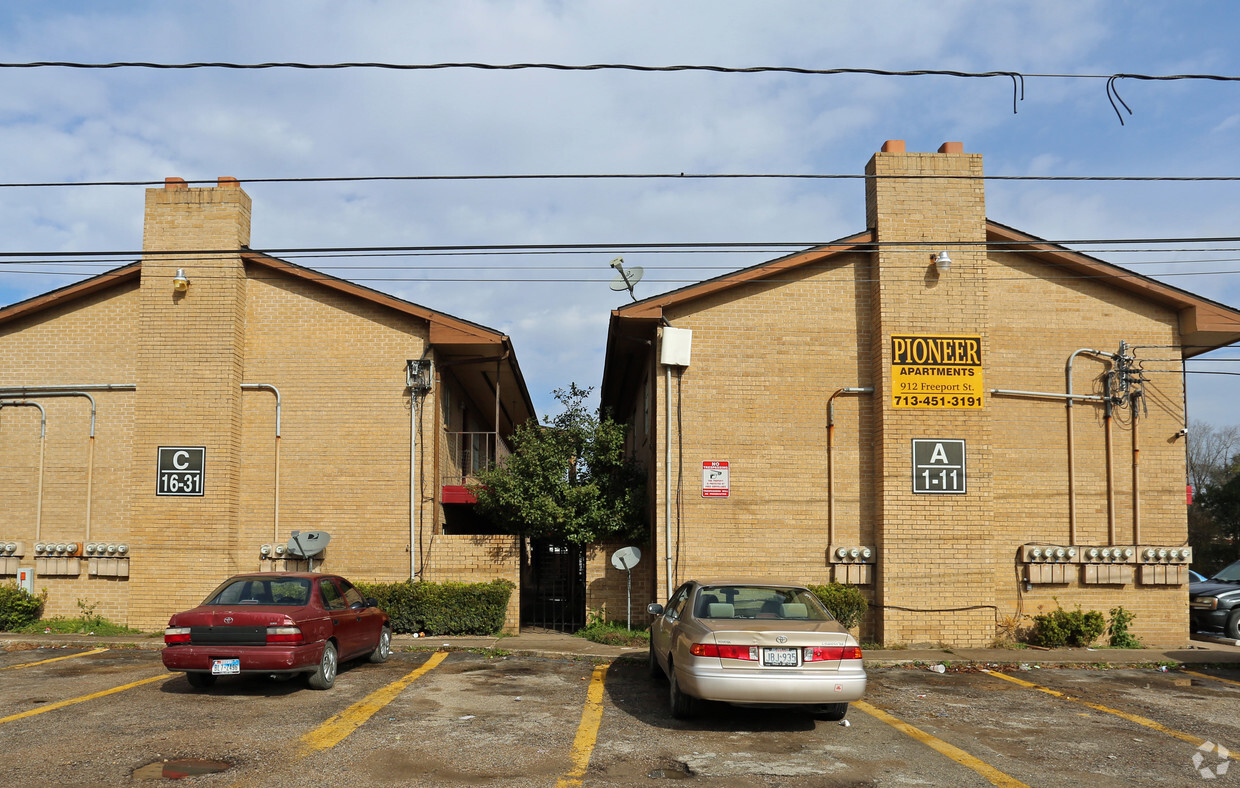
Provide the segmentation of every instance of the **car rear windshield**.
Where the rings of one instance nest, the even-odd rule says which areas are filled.
[[[1240,582],[1240,560],[1229,565],[1212,576],[1210,579],[1222,582],[1230,582],[1235,583]]]
[[[828,621],[835,620],[814,594],[805,589],[764,586],[727,586],[704,586],[699,590],[694,609],[696,617],[718,619],[766,619]]]
[[[237,578],[226,583],[216,590],[204,601],[203,605],[264,605],[305,606],[309,600],[311,587],[310,580],[305,578]]]

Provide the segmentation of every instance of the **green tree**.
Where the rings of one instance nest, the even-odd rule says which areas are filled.
[[[1194,493],[1188,516],[1189,543],[1194,549],[1194,568],[1208,575],[1236,559],[1240,534],[1240,429],[1234,426],[1218,428],[1203,422],[1190,423],[1187,439],[1189,477]]]
[[[533,538],[550,538],[583,545],[610,539],[645,540],[645,473],[625,452],[625,427],[600,412],[591,412],[584,402],[593,389],[571,384],[569,390],[559,389],[552,392],[563,409],[556,417],[545,417],[543,426],[532,420],[517,427],[512,437],[513,453],[476,475],[477,481],[470,489],[477,499],[477,511],[510,533]]]

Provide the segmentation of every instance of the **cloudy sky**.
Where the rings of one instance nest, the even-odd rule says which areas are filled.
[[[0,16],[0,60],[87,62],[520,63],[755,66],[1018,72],[1027,75],[1015,115],[1010,78],[519,70],[95,70],[0,68],[0,136],[7,184],[187,179],[552,174],[858,174],[885,139],[905,139],[910,151],[932,151],[949,139],[984,157],[987,175],[1132,176],[1240,176],[1240,82],[1121,80],[1117,89],[1132,111],[1121,124],[1100,77],[1119,73],[1240,75],[1239,6],[1224,2],[1086,0],[893,2],[703,1],[232,2],[49,2],[9,4]],[[574,253],[288,258],[510,334],[539,411],[552,410],[551,389],[600,381],[608,312],[629,299],[608,289],[615,255],[648,271],[636,294],[643,297],[777,256],[769,251],[652,254],[624,248],[631,244],[824,242],[864,229],[863,183],[855,179],[559,179],[245,184],[254,201],[252,248],[566,244],[599,244],[602,248]],[[1051,240],[1240,236],[1238,183],[988,181],[989,218]],[[134,251],[141,247],[143,186],[9,187],[0,188],[0,252]],[[1081,250],[1240,308],[1240,244],[1135,244]],[[0,257],[0,305],[22,300],[112,266]],[[1240,422],[1233,405],[1240,377],[1191,375],[1189,416],[1220,425]],[[1240,363],[1193,366],[1240,373]]]

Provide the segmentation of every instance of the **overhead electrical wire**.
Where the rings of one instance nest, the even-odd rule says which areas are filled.
[[[1059,182],[1166,182],[1170,183],[1225,182],[1240,182],[1240,175],[1210,176],[1132,176],[1000,175],[918,174],[873,175],[855,174],[776,173],[544,173],[510,174],[418,175],[271,177],[236,178],[239,183],[315,183],[394,182],[566,180],[893,180],[961,180]],[[107,181],[45,182],[0,182],[0,188],[134,187],[157,187],[166,185],[166,180],[113,180]],[[217,185],[218,179],[180,179],[186,185]]]
[[[55,68],[93,70],[128,69],[178,70],[205,69],[250,70],[292,69],[297,70],[329,70],[370,69],[408,71],[459,70],[463,69],[494,71],[542,70],[569,72],[608,71],[655,72],[704,72],[728,74],[786,74],[816,76],[862,75],[897,77],[943,76],[957,78],[1003,78],[1012,80],[1013,114],[1017,112],[1018,102],[1024,99],[1025,78],[1105,80],[1106,96],[1122,125],[1124,121],[1120,106],[1132,116],[1132,109],[1119,95],[1116,82],[1123,79],[1150,81],[1240,81],[1240,77],[1214,74],[1190,74],[1156,75],[1129,73],[1105,74],[1023,73],[1015,71],[991,71],[979,72],[943,69],[894,70],[869,68],[835,68],[821,69],[787,66],[766,66],[734,67],[715,65],[677,65],[655,66],[617,63],[576,65],[552,63],[530,63],[496,64],[476,62],[451,62],[427,64],[407,64],[384,62],[348,62],[326,63],[286,62],[247,63],[223,62],[160,63],[139,61],[125,61],[106,63],[91,63],[68,61],[35,61],[0,63],[0,69],[22,69]]]

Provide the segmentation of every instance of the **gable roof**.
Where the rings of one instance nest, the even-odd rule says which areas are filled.
[[[1079,277],[1093,279],[1169,308],[1178,314],[1183,357],[1188,358],[1240,341],[1240,311],[1198,295],[987,219],[987,243],[992,251],[1038,251],[1040,262],[1063,269]],[[873,251],[873,232],[867,231],[820,246],[762,263],[632,303],[613,310],[610,333],[615,333],[619,320],[662,320],[665,309],[744,284],[773,277],[789,270],[819,263],[844,253]],[[608,353],[613,349],[609,338]]]
[[[247,267],[263,267],[332,290],[379,305],[427,322],[429,326],[429,341],[447,365],[457,368],[457,375],[475,401],[484,402],[493,398],[497,368],[499,386],[503,392],[518,392],[513,412],[503,408],[510,429],[534,416],[535,410],[509,337],[486,326],[425,307],[337,277],[259,252],[244,248],[239,253]],[[127,284],[138,284],[141,274],[141,262],[135,262],[43,294],[0,308],[0,324],[71,304],[81,298]]]

